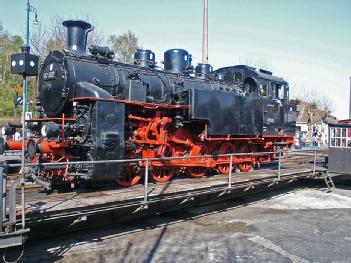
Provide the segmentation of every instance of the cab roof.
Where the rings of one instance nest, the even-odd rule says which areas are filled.
[[[216,72],[221,72],[230,70],[231,71],[234,73],[235,72],[241,72],[245,71],[249,72],[258,79],[263,79],[275,82],[283,85],[287,85],[288,83],[282,78],[275,76],[273,76],[272,72],[265,70],[261,69],[257,69],[253,67],[245,65],[234,65],[236,66],[232,66],[220,68],[215,71]]]

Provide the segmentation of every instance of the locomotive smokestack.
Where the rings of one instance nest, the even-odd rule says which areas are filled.
[[[93,30],[93,26],[89,23],[85,21],[81,20],[66,20],[61,24],[67,28],[67,48],[71,51],[76,53],[83,54],[86,52],[87,37],[89,32]]]

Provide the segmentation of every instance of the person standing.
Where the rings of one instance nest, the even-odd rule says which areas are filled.
[[[317,139],[317,134],[318,133],[314,132],[312,138],[312,145],[313,147],[317,147],[318,146]]]

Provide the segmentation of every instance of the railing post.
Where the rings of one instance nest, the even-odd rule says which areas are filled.
[[[147,203],[148,201],[148,181],[149,165],[149,161],[147,158],[146,160],[145,172],[144,179],[144,202]]]
[[[317,154],[317,148],[315,148],[314,155],[314,161],[313,170],[313,174],[314,176],[316,172],[316,168]]]
[[[16,190],[17,186],[24,184],[24,182],[23,178],[19,177],[12,183],[10,187],[9,200],[9,223],[14,226],[16,223]]]
[[[22,228],[23,229],[25,229],[25,180],[26,179],[22,178],[21,187],[21,206],[22,210],[21,214]]]
[[[231,153],[230,158],[229,172],[228,185],[228,189],[232,188],[231,187],[232,181],[232,169],[233,165],[232,162],[233,156]]]
[[[6,166],[0,164],[0,194],[1,198],[0,205],[0,225],[1,229],[0,232],[4,231],[3,230],[3,225],[6,218]]]
[[[278,162],[278,181],[280,181],[281,171],[281,153],[279,150],[279,154],[278,157],[279,155]]]

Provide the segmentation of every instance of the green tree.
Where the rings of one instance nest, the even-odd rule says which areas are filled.
[[[17,86],[22,85],[22,80],[21,76],[11,74],[11,68],[10,55],[13,53],[20,52],[20,49],[23,44],[23,40],[20,36],[16,35],[12,36],[5,30],[0,22],[0,102],[1,100],[0,109],[0,117],[8,117],[13,115],[14,105],[13,101],[14,95],[14,88]]]
[[[110,43],[112,50],[114,50],[116,54],[116,60],[120,62],[128,63],[132,63],[133,61],[133,56],[135,52],[138,48],[138,37],[133,32],[129,30],[127,33],[124,33],[117,36],[114,35],[110,36],[108,42]]]
[[[24,44],[24,42],[21,36],[17,35],[13,35],[15,36],[12,36],[11,46],[12,50],[14,50],[19,51]]]

